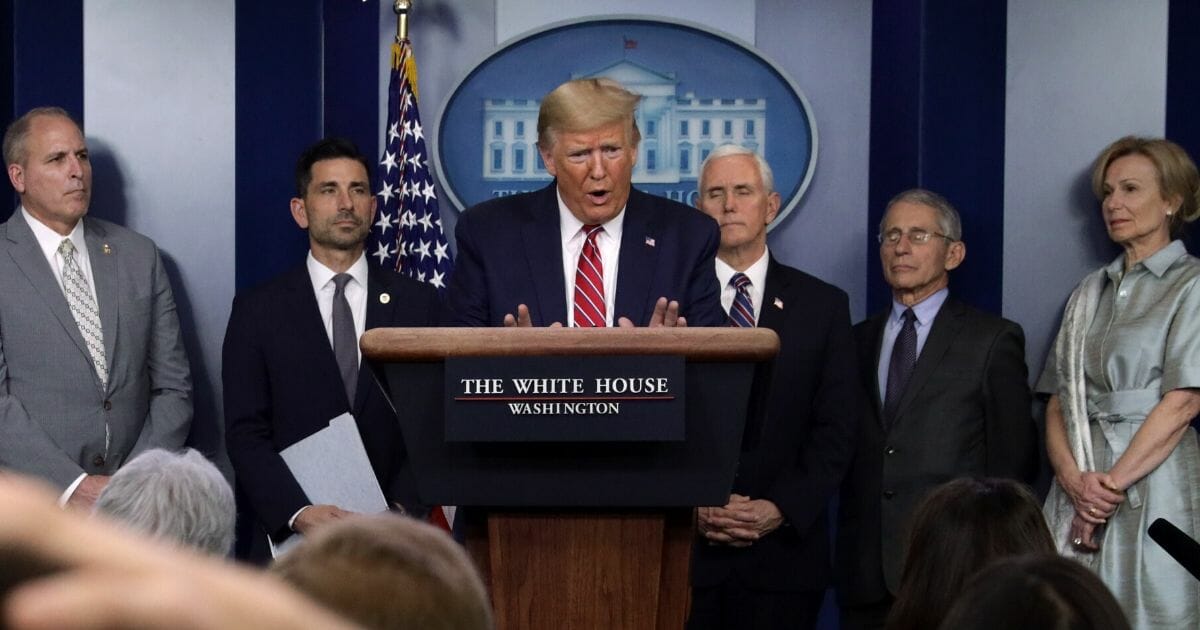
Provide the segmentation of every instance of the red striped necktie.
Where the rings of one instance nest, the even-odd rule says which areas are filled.
[[[582,229],[585,235],[585,240],[578,260],[574,296],[574,322],[576,327],[606,327],[606,310],[604,294],[603,264],[596,240],[604,228],[600,225],[585,225]]]

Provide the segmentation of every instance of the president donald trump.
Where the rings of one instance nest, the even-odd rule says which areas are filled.
[[[638,155],[640,135],[635,122],[635,109],[641,97],[608,79],[587,78],[569,81],[555,88],[542,100],[538,120],[538,148],[547,171],[555,180],[541,190],[489,200],[464,211],[456,228],[459,255],[446,299],[455,324],[470,326],[516,325],[598,327],[618,325],[722,325],[724,321],[713,264],[720,237],[714,220],[682,204],[638,191],[630,186]]]

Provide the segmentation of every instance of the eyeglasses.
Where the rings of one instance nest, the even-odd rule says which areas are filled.
[[[894,245],[899,243],[902,235],[906,235],[910,243],[919,245],[928,243],[931,238],[936,236],[945,239],[949,242],[954,242],[957,240],[944,234],[937,232],[932,232],[919,228],[911,228],[906,232],[897,228],[877,235],[877,239],[880,244],[887,244]]]

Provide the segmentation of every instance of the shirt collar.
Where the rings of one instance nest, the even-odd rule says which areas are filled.
[[[1157,277],[1161,277],[1180,257],[1187,255],[1187,249],[1180,240],[1176,239],[1150,256],[1138,262]],[[1116,281],[1120,279],[1124,273],[1125,255],[1121,254],[1111,263],[1106,268],[1106,272],[1110,279]]]
[[[78,221],[70,233],[65,237],[50,228],[30,214],[22,205],[20,210],[35,237],[41,249],[48,260],[52,260],[64,238],[69,238],[75,246],[76,250],[80,252],[80,256],[86,255],[86,243],[83,219]]]
[[[948,288],[942,288],[911,307],[917,319],[916,324],[927,325],[933,320],[948,297],[949,293]],[[897,322],[902,321],[902,316],[905,310],[909,307],[893,299],[892,319]]]
[[[566,243],[577,235],[585,225],[574,215],[566,205],[556,187],[556,195],[559,213],[562,243]],[[614,239],[619,241],[622,231],[625,208],[624,206],[618,214],[603,225],[605,234]]]
[[[337,274],[315,258],[310,250],[306,262],[307,269],[315,292],[319,293],[332,279]],[[346,272],[363,287],[367,287],[368,269],[365,250]]]
[[[765,289],[765,280],[769,263],[769,249],[764,248],[764,252],[758,260],[741,273],[747,276],[752,286]],[[722,290],[727,287],[731,278],[737,271],[718,257],[715,258],[716,274]]]

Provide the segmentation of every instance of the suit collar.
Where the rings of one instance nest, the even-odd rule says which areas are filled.
[[[786,312],[784,307],[798,303],[799,297],[792,295],[793,289],[790,275],[783,272],[782,265],[771,256],[768,262],[765,280],[763,298],[758,321],[758,326],[779,330],[783,328]]]
[[[962,328],[965,309],[959,302],[948,298],[936,316],[928,337],[917,360],[912,376],[898,405],[893,426],[901,421],[912,401],[941,362],[952,342]]]
[[[614,325],[622,317],[627,317],[637,325],[645,325],[649,318],[654,301],[658,296],[649,295],[653,274],[649,272],[657,267],[659,249],[663,246],[659,214],[654,211],[647,195],[631,188],[626,207],[619,259],[619,271],[615,296]]]
[[[4,225],[6,239],[14,245],[8,252],[17,267],[26,277],[77,348],[90,364],[92,360],[60,286],[48,261],[27,221],[18,210]],[[106,233],[103,226],[86,219],[85,234],[93,277],[96,287],[108,367],[112,373],[117,323],[116,289],[117,285],[115,261],[108,261],[97,268],[97,261],[102,255],[103,239]]]
[[[108,242],[107,230],[99,223],[85,218],[85,238],[87,245],[103,334],[106,360],[111,375],[113,371],[113,362],[116,352],[118,324],[120,307],[118,297],[121,293],[121,279],[118,270],[123,252]]]
[[[885,326],[891,310],[883,310],[868,318],[864,324],[867,338],[872,344],[871,360],[868,364],[861,367],[870,373],[870,385],[868,395],[873,407],[877,421],[881,423],[883,419],[882,414],[883,402],[880,398],[879,392],[880,386],[878,375],[878,367],[881,354]]]
[[[283,280],[284,293],[278,314],[289,319],[295,323],[294,338],[291,342],[311,349],[312,362],[305,368],[322,371],[321,381],[337,385],[336,390],[349,410],[349,404],[346,400],[340,372],[338,368],[335,356],[321,315],[308,266],[304,263],[287,272]]]
[[[568,323],[562,257],[562,250],[556,186],[556,181],[537,192],[521,227],[524,253],[528,269],[528,277],[533,281],[537,304],[527,304],[531,311],[531,317],[535,326],[544,326],[554,322]]]
[[[287,273],[284,283],[286,290],[286,308],[283,312],[296,319],[299,339],[294,340],[299,344],[306,344],[313,351],[311,368],[324,371],[323,380],[330,383],[342,383],[341,376],[332,347],[321,316],[308,266],[304,264]],[[367,294],[365,330],[385,326],[395,319],[393,313],[400,303],[391,280],[394,274],[371,264],[367,264]],[[371,388],[376,387],[372,371],[367,367],[364,359],[359,368],[359,373],[354,406],[350,410],[354,416],[360,415]],[[345,400],[344,388],[338,386],[335,390],[349,409],[349,401]]]

